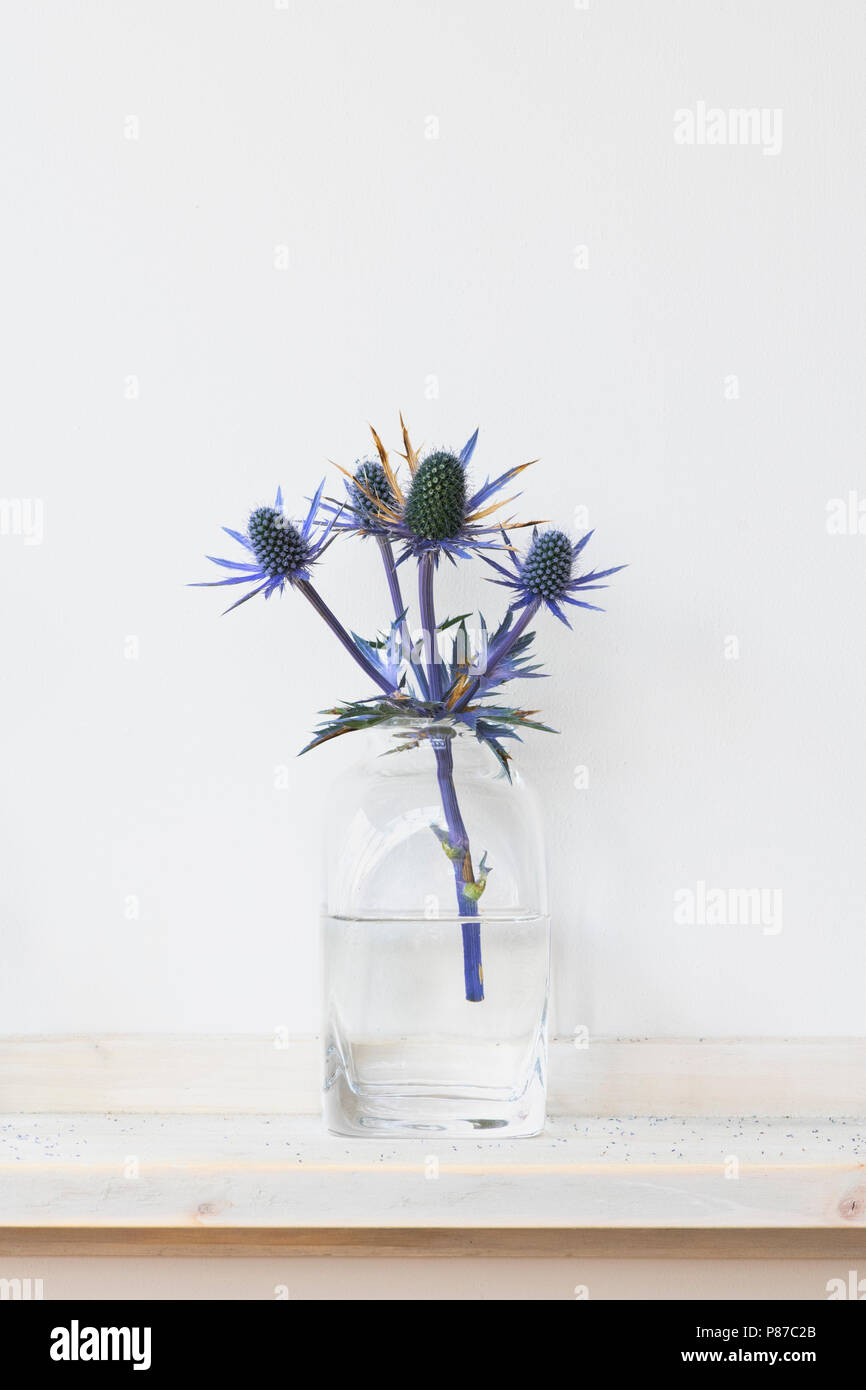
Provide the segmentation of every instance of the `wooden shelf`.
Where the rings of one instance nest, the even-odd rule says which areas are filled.
[[[0,1254],[261,1256],[283,1254],[386,1256],[550,1256],[790,1258],[866,1258],[866,1132],[859,1121],[814,1122],[749,1119],[553,1119],[543,1137],[519,1141],[356,1141],[327,1136],[316,1118],[307,1116],[69,1115],[9,1115],[0,1119]]]
[[[561,1041],[551,1049],[551,1111],[545,1135],[529,1140],[349,1140],[325,1134],[318,1113],[318,1050],[314,1041],[248,1037],[0,1039],[0,1232],[0,1255],[225,1256],[275,1255],[776,1258],[866,1260],[866,1121],[860,1118],[866,1075],[866,1042],[860,1039],[595,1042],[586,1050]]]

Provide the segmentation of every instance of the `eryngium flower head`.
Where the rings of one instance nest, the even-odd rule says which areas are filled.
[[[346,476],[350,514],[337,523],[339,529],[359,531],[377,535],[403,547],[397,562],[431,553],[437,562],[440,556],[468,558],[473,551],[502,548],[498,535],[500,523],[487,520],[505,501],[489,503],[490,499],[529,465],[516,466],[472,491],[466,472],[478,438],[477,429],[458,454],[447,449],[437,449],[421,459],[413,447],[401,415],[404,454],[411,475],[405,492],[389,459],[388,453],[376,431],[372,431],[388,493],[381,486],[378,474],[371,475],[371,486],[357,471],[353,476],[341,469]],[[358,492],[366,505],[362,509],[353,493]],[[336,504],[329,502],[325,506],[332,509]]]
[[[523,563],[521,573],[524,589],[529,593],[544,600],[556,600],[562,598],[570,581],[573,561],[573,548],[569,539],[562,531],[552,530],[535,534]]]
[[[465,469],[458,456],[448,451],[440,450],[426,456],[420,463],[412,479],[402,518],[409,531],[422,540],[438,542],[452,539],[458,536],[465,520],[467,496]]]
[[[356,462],[353,475],[343,469],[346,498],[342,503],[332,498],[324,498],[321,510],[334,517],[335,530],[366,536],[386,537],[388,528],[383,516],[392,514],[396,506],[396,500],[387,471],[378,460],[365,459]]]
[[[361,530],[376,530],[378,510],[380,506],[392,507],[394,503],[394,496],[384,469],[378,461],[365,460],[357,465],[352,483],[346,484],[351,506],[358,520]]]
[[[502,537],[509,550],[512,567],[511,571],[487,555],[482,557],[503,577],[490,581],[512,590],[516,596],[510,605],[512,610],[544,606],[569,627],[569,622],[559,606],[563,603],[602,612],[598,606],[573,597],[576,592],[594,590],[609,587],[599,582],[626,567],[621,565],[572,577],[574,563],[594,533],[589,532],[573,545],[565,533],[558,530],[540,532],[536,526],[529,549],[522,562],[517,557],[503,528]]]
[[[276,590],[282,591],[285,585],[309,580],[311,567],[331,542],[330,534],[336,520],[333,515],[327,523],[318,520],[318,514],[325,480],[319,486],[304,522],[295,522],[286,517],[283,511],[282,491],[278,487],[274,505],[259,507],[251,513],[245,534],[225,527],[225,532],[246,549],[251,559],[243,562],[208,556],[213,563],[239,573],[229,578],[196,584],[191,587],[211,587],[252,583],[254,587],[225,611],[230,611],[261,592],[268,598]],[[323,528],[315,538],[313,533],[316,526]]]
[[[304,568],[310,552],[310,543],[302,537],[296,526],[275,507],[260,507],[251,514],[247,532],[251,551],[262,570],[270,576],[288,579]]]

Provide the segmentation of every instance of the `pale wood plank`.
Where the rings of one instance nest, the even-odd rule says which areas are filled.
[[[140,1244],[158,1253],[210,1244],[224,1253],[267,1252],[277,1247],[374,1254],[401,1249],[490,1254],[494,1247],[517,1253],[654,1251],[671,1246],[693,1255],[702,1248],[747,1253],[863,1250],[866,1243],[866,1127],[859,1121],[636,1119],[552,1120],[544,1137],[521,1141],[401,1141],[384,1144],[333,1138],[311,1117],[85,1115],[0,1117],[0,1222],[9,1251],[46,1238],[52,1251],[103,1248],[114,1253]],[[692,1232],[678,1243],[671,1230]]]
[[[28,1113],[72,1113],[111,1110],[139,1113],[319,1114],[319,1047],[316,1040],[261,1036],[130,1036],[121,1037],[0,1038],[0,1111]],[[562,1039],[551,1045],[549,1108],[551,1115],[629,1114],[634,1115],[724,1116],[734,1114],[804,1117],[811,1115],[852,1117],[866,1110],[866,1039],[834,1039],[592,1040],[586,1049]]]
[[[866,1124],[861,1119],[865,1054],[862,1040],[598,1042],[583,1050],[561,1042],[552,1049],[554,1107],[570,1104],[577,1114],[553,1116],[543,1137],[526,1141],[346,1140],[324,1134],[318,1116],[318,1047],[312,1039],[275,1047],[273,1038],[128,1038],[102,1039],[19,1039],[0,1041],[0,1093],[11,1111],[0,1120],[0,1252],[8,1254],[294,1254],[551,1256],[564,1255],[742,1258],[866,1258]],[[608,1119],[581,1114],[601,1098]],[[293,1103],[310,1113],[289,1115]]]

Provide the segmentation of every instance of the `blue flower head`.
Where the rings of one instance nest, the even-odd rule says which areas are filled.
[[[224,531],[247,550],[253,559],[244,562],[208,556],[213,563],[239,573],[223,580],[202,582],[191,587],[211,587],[246,584],[255,586],[224,611],[230,611],[262,592],[267,599],[276,591],[282,591],[286,584],[292,585],[310,579],[310,569],[334,538],[331,534],[339,513],[333,514],[326,523],[318,519],[324,483],[324,479],[319,487],[303,522],[295,522],[284,514],[282,491],[278,488],[273,506],[258,507],[251,513],[245,534],[224,526]],[[322,529],[315,535],[317,526]]]
[[[478,439],[477,429],[459,452],[439,448],[421,457],[413,447],[401,415],[404,448],[410,476],[404,489],[376,432],[372,431],[380,461],[357,464],[355,474],[346,473],[348,500],[347,513],[338,527],[385,538],[402,547],[397,563],[431,553],[437,561],[442,554],[454,563],[455,557],[466,558],[474,551],[501,548],[500,523],[487,520],[490,515],[518,495],[490,503],[490,499],[530,464],[518,465],[473,490],[467,470]],[[335,503],[325,503],[333,511]]]
[[[439,543],[457,538],[467,519],[467,482],[465,468],[459,456],[444,450],[438,450],[428,455],[420,462],[412,479],[404,507],[403,518],[406,528],[417,540]]]
[[[593,571],[577,576],[573,575],[574,563],[592,536],[591,530],[574,544],[564,532],[554,529],[540,532],[536,525],[529,548],[521,563],[510,544],[504,528],[502,535],[510,554],[512,569],[508,569],[487,555],[482,557],[504,577],[490,581],[512,590],[515,596],[511,604],[512,612],[530,606],[536,607],[543,605],[566,625],[571,626],[559,605],[566,604],[602,612],[599,606],[574,597],[574,593],[607,588],[606,584],[599,582],[626,567],[621,565],[600,571]]]
[[[356,462],[354,474],[345,476],[346,500],[341,504],[328,499],[323,502],[323,510],[335,515],[335,524],[338,530],[355,533],[362,536],[385,536],[387,532],[380,512],[382,508],[393,508],[395,500],[386,472],[378,460],[365,459]],[[336,520],[338,511],[341,519]]]

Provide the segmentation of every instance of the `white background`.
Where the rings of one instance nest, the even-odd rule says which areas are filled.
[[[183,587],[209,574],[204,552],[225,554],[218,526],[238,526],[279,482],[299,506],[334,458],[349,466],[365,451],[368,419],[396,446],[398,408],[425,443],[458,447],[479,423],[478,473],[541,457],[526,479],[525,509],[574,529],[588,508],[594,564],[629,562],[597,614],[580,614],[574,635],[549,622],[540,635],[554,678],[539,689],[559,737],[533,736],[521,763],[544,792],[556,940],[555,1027],[614,1035],[846,1034],[863,1032],[865,535],[828,535],[827,502],[866,486],[863,461],[864,14],[857,3],[663,3],[380,0],[61,4],[7,5],[2,23],[3,325],[0,497],[44,504],[44,542],[0,535],[3,629],[0,1032],[317,1029],[318,848],[330,781],[353,751],[340,743],[294,762],[318,709],[367,689],[307,606],[291,594],[220,619],[221,593]],[[675,144],[674,111],[698,104],[782,110],[782,151]],[[696,885],[783,890],[783,928],[677,926],[673,895]],[[369,632],[387,611],[373,547],[333,546],[320,575],[322,592],[351,627]],[[479,576],[469,602],[501,603]]]

